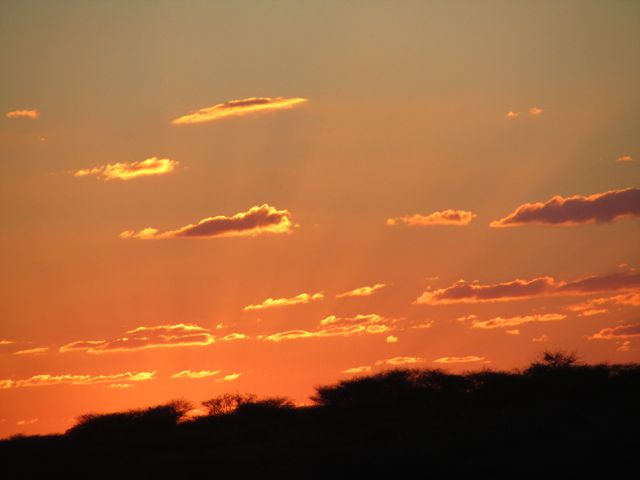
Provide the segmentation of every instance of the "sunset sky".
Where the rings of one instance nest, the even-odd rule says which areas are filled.
[[[317,385],[397,366],[466,370],[522,368],[545,349],[574,350],[586,362],[640,362],[640,1],[548,1],[174,2],[160,2],[0,1],[0,201],[2,217],[0,268],[0,436],[65,431],[80,414],[137,408],[182,397],[197,402],[227,391],[284,396],[304,403]]]

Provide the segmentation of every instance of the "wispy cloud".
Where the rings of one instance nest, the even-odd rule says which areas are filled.
[[[175,125],[204,123],[235,116],[241,116],[256,113],[289,109],[309,101],[305,98],[289,98],[277,97],[273,98],[265,97],[252,97],[247,99],[234,100],[201,109],[179,117],[171,122]]]
[[[371,366],[358,366],[360,367],[355,367],[344,370],[343,373],[352,374],[358,374],[371,372],[372,368]]]
[[[474,320],[471,324],[472,328],[481,329],[490,329],[512,327],[530,323],[548,322],[553,321],[558,321],[566,319],[566,315],[557,313],[548,313],[546,314],[539,314],[520,316],[509,317],[505,318],[501,317],[497,317],[487,320],[482,321],[478,320]]]
[[[382,360],[376,361],[376,365],[381,365],[396,366],[414,364],[421,363],[425,362],[424,358],[420,357],[412,356],[400,356]]]
[[[366,334],[374,334],[385,333],[391,329],[390,325],[394,321],[376,314],[362,314],[351,317],[339,317],[332,315],[321,320],[319,327],[315,330],[293,330],[276,333],[260,337],[264,340],[276,342],[291,340],[310,338],[321,338],[341,336],[350,336]]]
[[[630,162],[634,159],[629,155],[622,155],[618,157],[616,161],[622,163]]]
[[[538,116],[542,114],[544,110],[538,107],[532,107],[528,109],[528,111],[529,115],[534,116]]]
[[[16,343],[13,341],[4,339],[0,339],[0,346],[10,345]]]
[[[44,386],[64,384],[75,385],[83,385],[105,383],[138,382],[150,380],[155,377],[155,371],[145,371],[136,373],[130,372],[102,375],[86,375],[68,374],[58,375],[42,374],[19,380],[6,379],[0,380],[0,389],[4,389],[28,387]]]
[[[530,224],[553,225],[572,225],[590,223],[609,223],[620,217],[640,215],[640,189],[634,188],[615,190],[585,196],[581,195],[576,195],[568,197],[555,196],[546,202],[526,203],[517,207],[515,211],[503,218],[490,223],[490,227],[510,227]]]
[[[123,337],[107,340],[84,340],[72,342],[60,347],[59,352],[83,351],[95,354],[130,351],[158,348],[187,347],[207,346],[217,341],[227,341],[240,340],[246,338],[245,334],[235,333],[228,334],[221,338],[216,338],[212,330],[193,324],[177,324],[173,325],[143,326],[127,331]]]
[[[178,166],[179,162],[171,159],[152,157],[141,161],[126,163],[116,163],[103,165],[87,169],[77,170],[73,176],[80,177],[94,175],[104,180],[112,180],[116,179],[123,180],[130,180],[146,176],[164,175],[171,172]]]
[[[40,112],[36,109],[23,109],[11,111],[6,113],[6,117],[10,119],[21,118],[26,118],[35,120],[40,116]]]
[[[226,375],[222,378],[222,381],[228,382],[237,380],[241,375],[241,373],[234,373]]]
[[[292,233],[294,226],[291,221],[291,213],[287,210],[279,210],[267,204],[251,207],[248,211],[238,213],[230,217],[222,215],[206,218],[195,224],[191,224],[178,229],[160,233],[158,229],[152,228],[147,228],[137,231],[124,231],[119,236],[124,239],[144,239],[191,238],[213,238],[224,237],[255,236],[267,233],[276,234],[285,234]]]
[[[427,215],[419,214],[408,215],[387,219],[386,224],[389,226],[404,225],[412,227],[431,226],[445,225],[458,226],[467,226],[476,215],[472,212],[463,210],[455,210],[449,209],[447,210],[434,212]]]
[[[508,111],[506,115],[505,114],[506,118],[513,119],[518,118],[520,114],[517,112],[512,111]]]
[[[611,306],[625,306],[640,307],[640,291],[631,291],[631,292],[613,296],[597,298],[593,299],[566,307],[569,311],[577,312],[582,316],[590,316],[607,313]]]
[[[473,355],[469,356],[463,356],[459,357],[455,356],[447,357],[441,357],[433,361],[436,363],[442,363],[446,364],[457,363],[467,363],[482,362],[486,362],[485,357],[474,356]]]
[[[529,280],[518,279],[506,282],[486,285],[474,282],[471,283],[461,280],[446,288],[425,291],[416,301],[417,304],[431,304],[477,303],[507,301],[554,295],[561,296],[579,296],[611,291],[618,291],[633,290],[640,286],[640,273],[631,271],[604,275],[598,275],[568,282],[556,280],[549,276],[536,278]]]
[[[549,341],[550,340],[548,336],[549,335],[544,334],[540,335],[540,336],[532,338],[532,342],[539,343],[545,343]]]
[[[183,378],[194,379],[202,379],[211,377],[217,375],[221,370],[216,370],[212,371],[208,370],[193,371],[189,370],[184,370],[174,374],[170,378],[179,379]]]
[[[369,296],[373,294],[377,291],[381,289],[386,287],[386,284],[376,284],[372,286],[365,286],[361,287],[336,295],[336,298],[353,297],[358,297]]]
[[[49,347],[38,347],[36,348],[26,349],[13,352],[14,355],[37,355],[46,353],[49,351]]]
[[[398,341],[398,337],[393,335],[390,335],[386,337],[386,342],[389,343],[397,343]]]
[[[289,298],[280,298],[276,299],[272,298],[268,298],[259,304],[245,306],[242,310],[247,311],[258,310],[270,308],[304,304],[323,299],[324,295],[320,293],[311,294],[305,293],[300,294]]]
[[[589,337],[590,340],[623,340],[640,337],[640,323],[633,324],[628,324],[605,328]]]

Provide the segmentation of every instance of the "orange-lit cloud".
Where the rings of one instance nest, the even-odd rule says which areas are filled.
[[[216,370],[212,371],[208,370],[193,371],[189,370],[184,370],[174,374],[170,376],[175,379],[182,378],[197,379],[201,379],[211,377],[217,375],[221,370]]]
[[[44,374],[36,375],[26,379],[16,380],[6,379],[0,380],[0,389],[43,386],[63,384],[76,385],[81,385],[105,383],[137,382],[150,380],[155,378],[155,371],[147,371],[136,373],[128,372],[116,374],[104,375],[78,375],[70,374],[56,375]]]
[[[505,118],[513,119],[518,118],[520,114],[518,112],[510,111],[505,115],[507,117]]]
[[[377,291],[381,289],[386,287],[386,284],[376,284],[372,286],[364,286],[336,295],[336,298],[353,297],[358,297],[369,296],[373,294]]]
[[[518,279],[501,283],[484,285],[479,283],[471,283],[461,280],[446,288],[425,291],[416,301],[417,304],[432,304],[477,303],[489,302],[508,301],[554,295],[564,295],[568,296],[593,294],[602,292],[631,290],[640,286],[640,273],[631,271],[605,275],[593,276],[571,282],[557,281],[552,277],[541,277],[529,280]]]
[[[234,373],[226,375],[222,379],[222,381],[228,382],[233,381],[238,379],[241,375],[240,373]]]
[[[518,329],[514,329],[510,330],[506,330],[505,333],[509,335],[518,335],[520,334],[520,330]]]
[[[6,113],[6,117],[11,119],[16,118],[21,118],[36,119],[39,117],[40,113],[38,110],[34,109],[29,110],[25,109],[21,109],[23,110],[19,110],[11,111]]]
[[[636,323],[634,324],[628,324],[605,328],[596,333],[588,338],[591,340],[597,339],[598,340],[624,340],[632,338],[640,338],[640,323]]]
[[[190,238],[211,238],[226,237],[255,236],[267,233],[278,234],[285,234],[292,233],[294,226],[290,220],[291,213],[287,210],[279,210],[267,204],[252,207],[246,212],[238,213],[230,217],[221,215],[204,219],[195,224],[191,224],[178,229],[161,233],[156,228],[147,228],[137,231],[124,231],[119,236],[124,239],[145,239]]]
[[[442,357],[433,361],[436,363],[443,363],[447,364],[454,363],[471,363],[475,362],[486,361],[485,357],[473,356],[465,356],[459,357],[454,356],[450,357]]]
[[[473,212],[461,210],[453,210],[449,209],[447,210],[434,212],[428,215],[416,214],[392,218],[387,219],[386,224],[389,226],[400,225],[404,225],[412,227],[444,225],[461,226],[467,226],[476,215]]]
[[[276,333],[261,337],[263,340],[277,342],[288,340],[302,339],[307,338],[319,338],[341,336],[349,336],[365,334],[374,334],[385,333],[392,328],[388,325],[394,321],[375,314],[366,314],[353,317],[344,317],[330,316],[325,318],[320,321],[320,327],[314,331],[302,330],[293,330]]]
[[[522,325],[527,323],[557,321],[566,319],[566,315],[555,313],[549,313],[547,314],[537,314],[531,315],[510,317],[506,318],[498,317],[483,321],[475,320],[471,323],[472,328],[483,329],[489,329],[511,327]]]
[[[344,370],[343,373],[352,374],[358,374],[371,372],[372,368],[371,366],[358,366],[360,367],[355,367]]]
[[[547,342],[550,340],[548,336],[549,335],[544,334],[540,335],[540,336],[532,338],[532,342],[542,343]]]
[[[607,313],[609,311],[607,307],[614,306],[627,306],[640,307],[640,291],[633,291],[628,293],[608,297],[596,298],[577,304],[571,305],[565,308],[571,311],[576,312],[583,316],[590,316]]]
[[[280,298],[276,299],[272,298],[268,298],[259,304],[246,306],[242,309],[245,311],[257,310],[269,308],[279,307],[303,304],[307,304],[311,302],[323,299],[324,295],[320,293],[311,294],[305,293],[300,294],[289,298]]]
[[[13,352],[14,355],[35,355],[47,353],[49,349],[48,347],[38,347],[36,348],[26,349]]]
[[[421,363],[425,361],[423,357],[405,356],[400,356],[382,360],[376,361],[376,365],[383,365],[396,366]]]
[[[627,340],[621,342],[616,350],[619,351],[623,352],[627,352],[631,350],[631,341]]]
[[[15,342],[10,340],[2,339],[0,341],[0,346],[9,345],[14,344]]]
[[[528,111],[529,115],[536,116],[538,116],[542,114],[544,110],[538,107],[532,107],[528,109]]]
[[[16,422],[16,425],[20,426],[31,425],[38,422],[39,419],[35,418],[27,420],[20,420]]]
[[[74,176],[78,177],[94,175],[105,180],[112,180],[116,179],[125,180],[130,180],[146,176],[160,175],[164,175],[171,172],[178,166],[179,162],[171,159],[153,157],[141,161],[126,163],[120,163],[108,164],[86,169],[82,169],[75,172]]]
[[[200,109],[183,116],[176,118],[171,123],[175,125],[204,123],[234,116],[243,116],[248,114],[289,109],[308,101],[306,98],[289,98],[277,97],[273,98],[265,97],[253,97],[244,99],[231,101]]]
[[[398,341],[398,337],[393,335],[390,335],[386,337],[386,342],[389,343],[397,343]]]
[[[626,162],[630,162],[634,159],[629,155],[620,155],[622,156],[618,157],[616,161],[619,162],[623,163]]]
[[[206,328],[191,324],[177,324],[175,325],[164,325],[147,327],[143,326],[126,332],[124,337],[103,341],[76,341],[60,347],[59,352],[83,351],[96,354],[139,350],[166,347],[206,346],[216,342],[215,336]]]
[[[598,193],[586,196],[578,195],[567,197],[555,196],[546,202],[526,203],[518,207],[511,213],[502,219],[491,222],[490,227],[510,227],[530,224],[553,225],[572,225],[590,223],[608,223],[620,217],[640,215],[640,188],[628,188],[620,190],[613,190],[602,193]]]

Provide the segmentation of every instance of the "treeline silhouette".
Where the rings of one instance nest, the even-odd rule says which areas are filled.
[[[0,442],[0,463],[9,478],[40,478],[59,474],[69,478],[221,478],[228,475],[243,478],[451,478],[487,476],[494,478],[580,478],[598,475],[608,479],[628,469],[637,472],[640,420],[640,364],[581,364],[573,353],[547,352],[524,370],[510,372],[486,370],[460,374],[431,369],[395,369],[317,387],[310,406],[297,406],[285,397],[259,398],[253,395],[225,394],[202,402],[203,416],[190,417],[193,405],[181,399],[149,408],[116,413],[83,415],[64,435],[16,437]]]

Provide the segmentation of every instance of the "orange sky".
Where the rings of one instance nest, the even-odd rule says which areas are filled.
[[[304,403],[317,385],[394,366],[465,369],[523,367],[545,348],[575,349],[583,361],[640,361],[640,192],[638,132],[640,128],[640,5],[636,2],[556,2],[218,2],[17,2],[0,4],[0,151],[2,223],[0,266],[0,436],[64,431],[79,414],[140,407],[181,397],[198,402],[226,391],[289,396]]]

